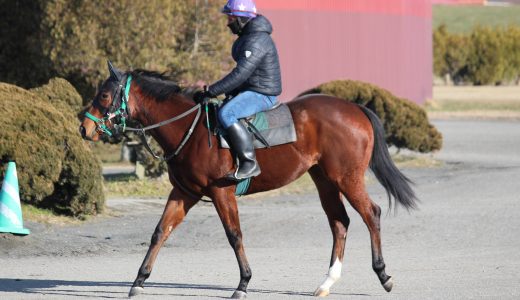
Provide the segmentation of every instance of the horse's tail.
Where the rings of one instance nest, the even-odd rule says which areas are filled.
[[[399,171],[393,162],[387,147],[384,134],[384,129],[380,120],[374,112],[364,106],[359,105],[371,122],[374,134],[374,146],[370,163],[370,167],[376,177],[386,190],[389,201],[389,206],[391,209],[392,205],[391,196],[407,209],[416,208],[417,197],[411,187],[412,181]]]

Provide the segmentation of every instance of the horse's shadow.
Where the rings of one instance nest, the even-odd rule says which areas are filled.
[[[97,281],[80,281],[58,280],[32,279],[18,279],[0,278],[0,292],[12,292],[32,294],[38,294],[80,297],[91,298],[127,298],[127,293],[133,283],[129,282]],[[145,294],[152,296],[203,296],[201,295],[183,293],[182,290],[206,290],[225,291],[231,294],[235,288],[217,285],[203,284],[167,283],[163,283],[147,282],[145,288]],[[276,294],[290,296],[313,296],[308,292],[286,291],[263,289],[249,289],[248,291],[252,293],[271,294]],[[172,293],[155,293],[151,288],[173,289]],[[102,290],[103,287],[112,288],[122,287],[129,288],[124,291],[108,290]],[[221,298],[228,298],[219,296],[209,296],[205,295],[204,297]]]

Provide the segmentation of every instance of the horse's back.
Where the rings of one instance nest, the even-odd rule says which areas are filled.
[[[372,127],[370,121],[358,104],[351,102],[347,100],[332,96],[323,94],[309,94],[298,97],[287,103],[295,119],[295,122],[307,122],[311,119],[315,121],[319,125],[324,126],[328,124],[335,126],[343,127],[352,127],[363,128],[372,134]]]

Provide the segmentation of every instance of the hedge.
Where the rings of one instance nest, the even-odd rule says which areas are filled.
[[[104,206],[103,182],[100,163],[89,149],[78,133],[78,123],[77,118],[72,109],[65,108],[65,99],[60,97],[79,97],[73,88],[62,90],[60,95],[51,93],[53,89],[48,86],[31,92],[10,84],[0,83],[0,117],[2,121],[2,129],[0,133],[0,158],[4,161],[12,159],[16,161],[20,188],[20,197],[21,201],[38,207],[49,208],[58,213],[81,217],[98,213],[102,211]],[[5,165],[1,165],[1,178],[3,179]],[[47,99],[53,99],[62,104],[56,105]]]
[[[425,152],[429,152],[440,150],[442,146],[442,135],[434,126],[429,123],[426,112],[418,105],[408,100],[396,97],[386,90],[371,84],[358,81],[346,80],[337,80],[322,84],[301,94],[321,93],[331,95],[366,106],[375,112],[381,120],[385,129],[387,143],[398,148],[406,148],[414,151]]]
[[[442,25],[433,32],[434,74],[443,78],[448,73],[456,84],[467,83],[479,85],[519,83],[520,78],[520,27],[512,25],[506,28],[499,27],[495,28],[478,26],[468,35],[447,32],[446,26]]]
[[[37,88],[30,89],[30,91],[36,94],[46,102],[52,105],[59,110],[71,110],[75,113],[79,113],[82,109],[83,106],[81,97],[72,85],[66,80],[62,78],[52,78],[47,84]]]

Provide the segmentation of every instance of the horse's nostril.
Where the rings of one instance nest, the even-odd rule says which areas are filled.
[[[82,126],[80,126],[79,129],[81,135],[84,140],[86,137],[86,129]]]

